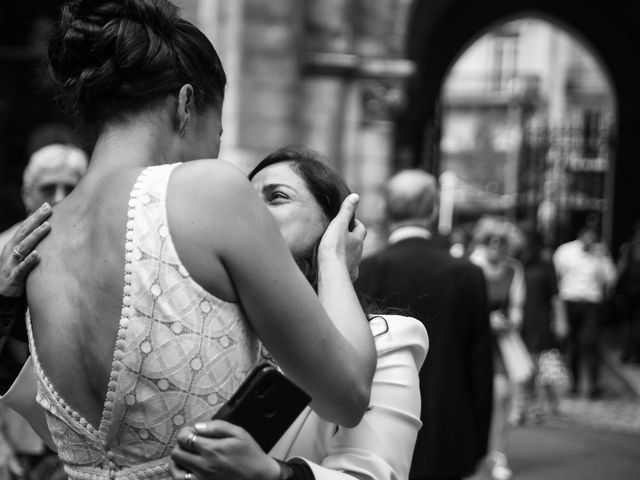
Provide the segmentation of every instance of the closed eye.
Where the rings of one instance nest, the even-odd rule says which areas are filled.
[[[287,200],[291,198],[285,193],[281,191],[276,190],[271,192],[268,197],[268,201],[271,202],[277,202]]]

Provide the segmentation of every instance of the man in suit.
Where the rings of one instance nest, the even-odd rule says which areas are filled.
[[[391,232],[386,249],[362,261],[356,288],[361,292],[381,302],[384,307],[398,308],[423,322],[429,333],[431,348],[420,374],[422,428],[419,433],[410,471],[410,480],[445,479],[459,479],[472,474],[486,453],[491,414],[493,377],[492,344],[488,314],[486,285],[482,271],[464,258],[453,258],[429,230],[435,211],[438,192],[435,178],[422,170],[403,170],[390,179],[386,189],[386,209]]]

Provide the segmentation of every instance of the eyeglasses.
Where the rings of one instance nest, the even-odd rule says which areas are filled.
[[[507,243],[507,238],[503,236],[491,236],[486,239],[485,243],[487,246],[491,246],[496,247],[505,246]]]

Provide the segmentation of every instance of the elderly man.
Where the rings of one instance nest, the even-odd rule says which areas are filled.
[[[491,337],[484,276],[480,269],[465,259],[452,257],[435,239],[429,229],[435,210],[438,191],[434,177],[421,170],[404,170],[389,179],[386,190],[386,208],[391,231],[388,248],[361,262],[357,289],[380,301],[384,307],[400,308],[423,322],[432,340],[430,352],[420,373],[423,427],[418,434],[410,475],[411,480],[463,478],[473,473],[486,453],[492,405],[493,366]]]
[[[33,212],[47,201],[52,206],[64,199],[74,188],[86,170],[88,162],[87,157],[83,150],[71,145],[53,144],[41,148],[33,153],[23,174],[22,197],[27,213]],[[0,234],[0,249],[18,229],[18,223]]]
[[[40,149],[33,153],[23,174],[22,197],[27,213],[33,212],[46,202],[52,206],[64,199],[76,186],[87,167],[88,162],[86,154],[78,148],[70,145],[52,144]],[[22,477],[33,478],[28,472],[56,469],[54,455],[48,454],[44,444],[25,420],[16,413],[5,407],[0,407],[0,478]],[[3,358],[0,362],[0,392],[4,392],[14,379],[14,373],[10,368],[9,361]],[[4,347],[15,352],[22,350],[26,356],[26,342],[10,338]],[[8,242],[20,225],[16,224],[0,234],[0,249]],[[12,336],[25,340],[24,322],[15,323]]]

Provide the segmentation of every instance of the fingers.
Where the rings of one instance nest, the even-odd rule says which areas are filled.
[[[186,451],[178,446],[176,446],[172,451],[170,456],[173,461],[178,465],[183,468],[189,471],[199,470],[203,465],[203,457],[198,454]]]
[[[334,220],[334,221],[345,224],[343,225],[346,227],[354,216],[359,202],[359,195],[355,194],[351,194],[346,197],[341,206],[340,210]]]
[[[22,222],[18,230],[12,239],[16,245],[17,244],[25,239],[48,219],[52,215],[52,210],[49,204],[45,203],[37,210]],[[38,239],[41,239],[43,235]]]
[[[363,240],[366,238],[367,232],[365,225],[359,220],[355,218],[355,226],[352,231],[353,234],[358,236],[359,237]]]
[[[40,261],[39,255],[36,251],[32,251],[26,258],[15,267],[14,272],[14,279],[20,281],[24,281],[29,273]]]
[[[242,429],[232,424],[222,420],[213,420],[199,423],[192,427],[183,428],[177,435],[177,444],[183,452],[202,453],[203,444],[206,444],[209,438],[214,438],[218,439],[230,437],[237,437]]]
[[[196,423],[194,427],[196,433],[207,437],[218,438],[239,436],[243,429],[233,424],[223,420],[217,419],[212,421]]]
[[[32,253],[35,253],[34,247],[49,233],[51,228],[49,222],[44,222],[32,231],[22,240],[16,245],[17,250],[23,255],[26,256]],[[22,263],[24,263],[25,259]]]
[[[197,478],[186,465],[181,465],[183,464],[178,465],[174,460],[175,459],[170,459],[169,464],[169,470],[171,477],[175,480],[194,480]]]

